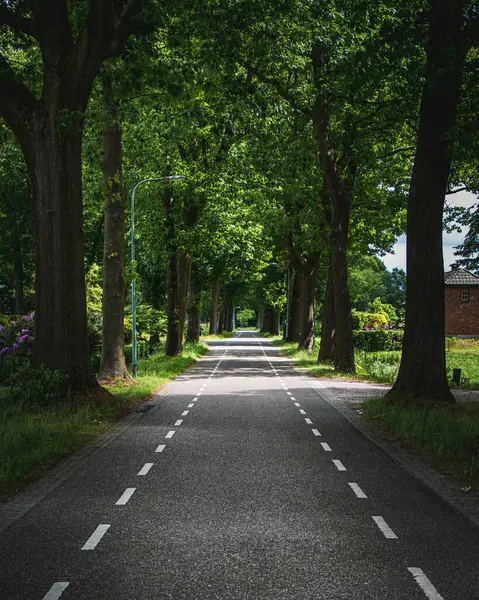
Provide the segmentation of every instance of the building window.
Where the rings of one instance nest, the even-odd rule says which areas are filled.
[[[469,300],[469,290],[463,290],[462,293],[462,302],[468,302]]]

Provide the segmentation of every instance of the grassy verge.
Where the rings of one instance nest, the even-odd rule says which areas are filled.
[[[312,375],[318,377],[341,378],[383,383],[393,383],[396,378],[400,364],[401,352],[397,351],[367,352],[360,350],[355,350],[356,375],[336,373],[333,367],[327,364],[316,364],[319,348],[316,342],[312,353],[297,349],[297,343],[284,343],[281,337],[273,338],[273,344],[279,346],[286,355],[297,361],[298,365],[308,369]],[[459,387],[469,389],[479,389],[479,353],[476,348],[471,346],[459,347],[454,346],[450,351],[446,352],[446,361],[449,381],[452,377],[452,368],[462,368],[462,377],[467,380]]]
[[[430,409],[413,406],[390,404],[380,398],[362,402],[362,409],[364,414],[382,428],[411,443],[415,447],[435,460],[437,466],[442,470],[457,477],[465,488],[471,487],[478,491],[479,487],[479,401],[457,406]]]
[[[39,475],[46,466],[80,446],[96,435],[105,431],[123,416],[149,397],[161,386],[183,371],[199,357],[207,352],[207,347],[203,344],[188,344],[182,356],[169,358],[161,352],[139,362],[136,384],[121,384],[107,387],[114,397],[112,402],[105,404],[94,404],[86,402],[79,402],[53,406],[48,409],[13,405],[8,402],[8,389],[2,389],[0,397],[0,492],[13,492],[20,484]]]

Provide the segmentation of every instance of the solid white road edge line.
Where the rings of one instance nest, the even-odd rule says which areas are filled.
[[[127,488],[125,491],[117,501],[117,502],[114,504],[118,506],[122,505],[126,505],[136,490],[136,488]]]
[[[423,591],[429,600],[445,600],[437,591],[433,585],[421,569],[416,567],[408,567],[408,570],[413,576],[419,586]]]
[[[153,466],[154,463],[145,463],[141,470],[138,472],[138,476],[143,476],[147,475],[150,470]]]
[[[340,460],[334,459],[332,461],[338,470],[339,471],[346,471],[346,469],[345,467]]]
[[[84,550],[93,550],[97,545],[110,527],[110,524],[100,524],[93,533],[90,537],[85,543],[81,549]]]
[[[45,596],[44,596],[42,600],[57,600],[62,594],[65,589],[69,586],[69,582],[55,582],[52,586]]]
[[[155,452],[158,453],[163,452],[164,448],[165,450],[166,445],[162,444],[161,444],[156,448]]]
[[[328,443],[322,442],[321,444],[324,450],[328,452],[332,451],[332,450]]]
[[[350,483],[348,484],[354,492],[357,497],[360,498],[366,499],[367,497],[367,495],[365,494],[357,483]]]
[[[396,535],[381,516],[372,516],[372,518],[385,537],[385,538],[390,539],[398,539],[397,535]]]
[[[175,430],[171,430],[166,434],[165,438],[168,439],[172,438],[175,433]]]

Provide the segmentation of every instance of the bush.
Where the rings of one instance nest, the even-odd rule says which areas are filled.
[[[384,351],[401,350],[402,346],[403,330],[390,330],[378,329],[376,330],[359,330],[353,331],[353,342],[355,347],[369,352]]]
[[[0,325],[0,382],[10,378],[20,369],[29,362],[33,346],[34,334],[34,316],[33,315],[15,316],[8,319],[4,317],[3,324]]]
[[[88,314],[88,322],[87,320],[88,328],[88,339],[90,355],[94,353],[101,349],[102,337],[102,313],[99,311],[90,311]]]
[[[138,359],[147,358],[149,355],[149,346],[148,342],[140,339],[137,343],[138,349]],[[131,364],[132,360],[132,344],[126,344],[124,349],[125,351],[125,357],[127,364]]]
[[[10,399],[16,402],[21,402],[43,407],[48,406],[58,401],[64,392],[68,379],[65,373],[58,370],[49,369],[43,365],[35,368],[28,364],[18,371],[14,377],[10,389]]]
[[[394,307],[390,304],[381,302],[381,298],[377,297],[372,302],[369,307],[372,312],[377,313],[383,314],[386,316],[388,323],[397,323],[398,319],[398,316]]]
[[[167,327],[167,318],[165,312],[157,309],[150,305],[145,303],[137,304],[137,336],[142,339],[147,340],[156,333],[159,338],[166,335]],[[132,324],[131,305],[125,308],[125,340],[131,343],[131,328]]]
[[[353,330],[360,330],[364,329],[371,330],[377,330],[387,328],[388,324],[388,319],[385,313],[374,313],[364,312],[354,309],[351,311],[352,317]]]

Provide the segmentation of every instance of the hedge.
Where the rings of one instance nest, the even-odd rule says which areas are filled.
[[[403,330],[385,330],[379,329],[377,330],[359,330],[353,331],[353,342],[355,347],[367,351],[386,351],[401,350],[402,348]]]

